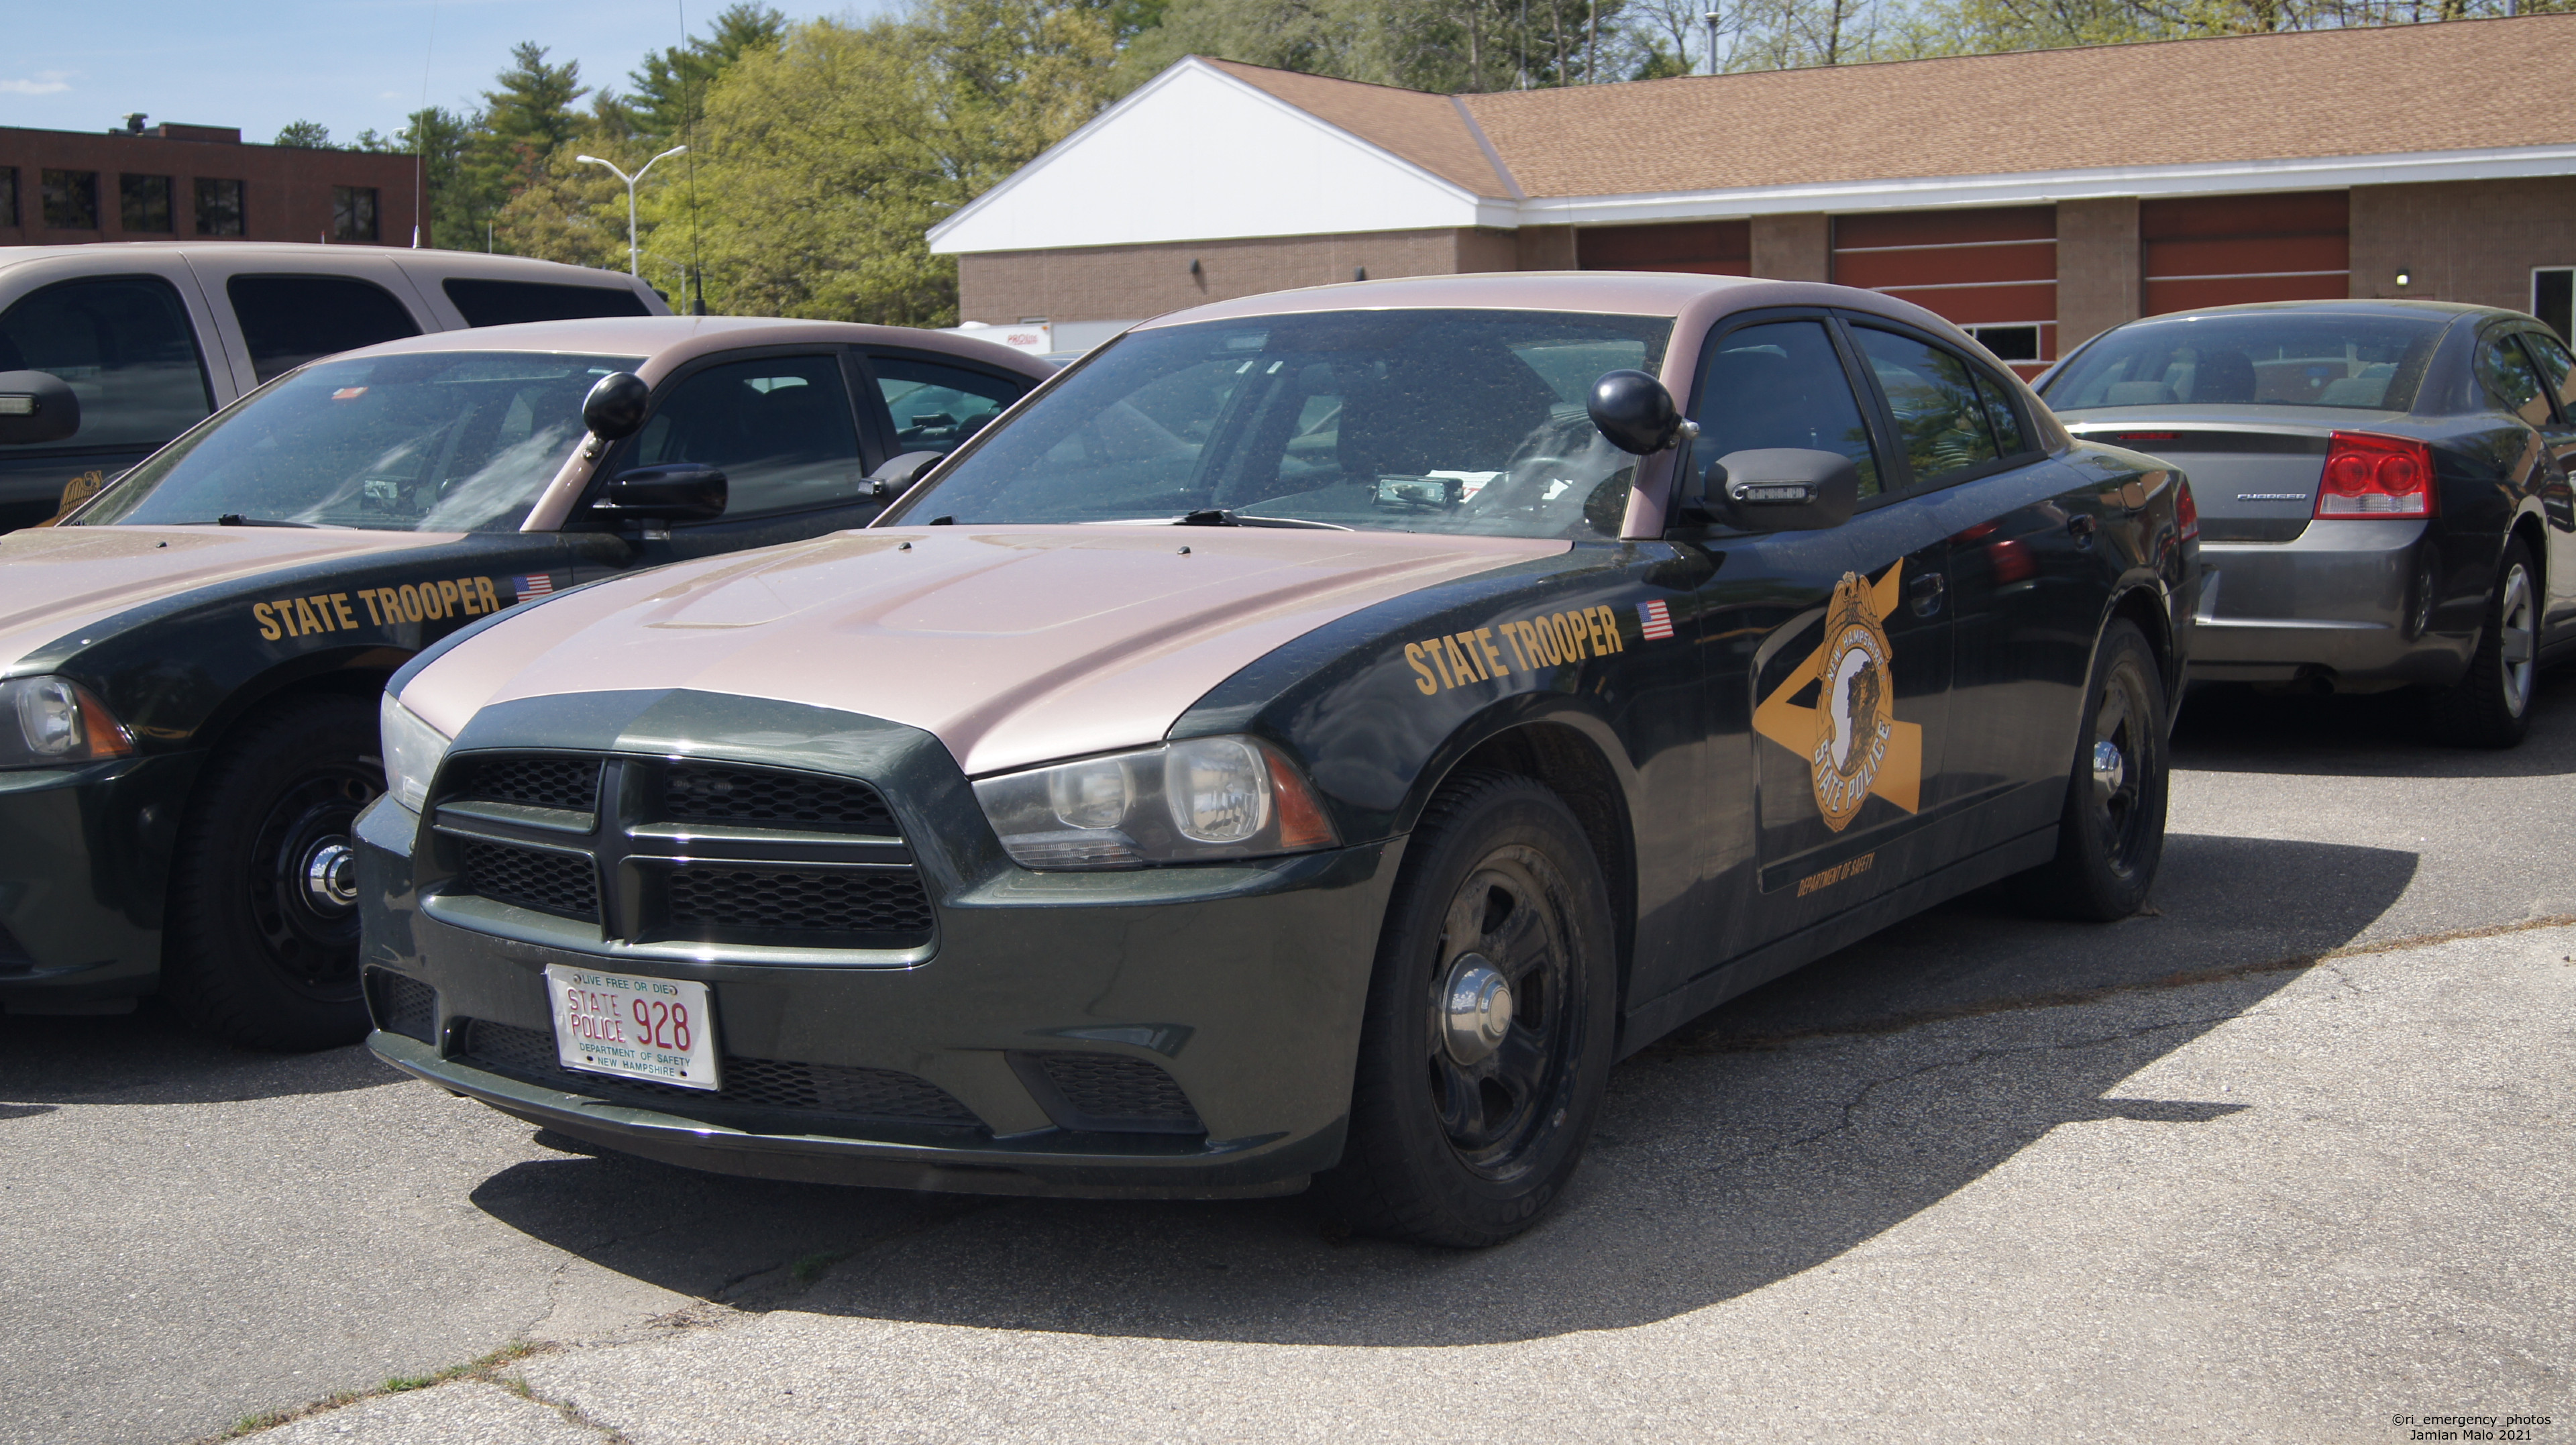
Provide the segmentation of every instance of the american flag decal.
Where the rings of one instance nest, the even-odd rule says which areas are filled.
[[[1664,640],[1673,637],[1673,629],[1667,604],[1662,601],[1651,601],[1639,605],[1637,610],[1641,621],[1642,639],[1647,640]]]
[[[511,578],[516,599],[521,600],[550,593],[555,589],[550,573],[539,573]]]

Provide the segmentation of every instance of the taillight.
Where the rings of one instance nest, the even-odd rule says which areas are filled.
[[[2176,519],[2180,538],[2185,541],[2198,538],[2201,530],[2198,510],[2190,485],[2185,481],[2179,481],[2175,503]]]
[[[2430,447],[2421,441],[2341,431],[2333,432],[2313,513],[2315,517],[2425,518],[2434,515],[2434,466]]]

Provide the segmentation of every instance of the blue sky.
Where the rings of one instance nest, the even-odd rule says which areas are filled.
[[[0,126],[103,131],[138,109],[156,121],[240,126],[245,140],[266,142],[292,119],[320,120],[341,141],[368,127],[390,134],[421,101],[425,73],[430,104],[471,107],[519,40],[547,45],[552,60],[579,59],[584,82],[620,87],[648,50],[678,43],[683,10],[697,34],[728,0],[267,0],[257,4],[155,0],[0,0]],[[771,1],[793,18],[880,11],[887,0]]]

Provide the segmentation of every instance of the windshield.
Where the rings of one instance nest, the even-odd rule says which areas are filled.
[[[599,377],[639,366],[638,358],[519,353],[439,352],[322,362],[292,373],[133,469],[78,521],[81,525],[206,523],[234,515],[245,521],[405,531],[515,531],[584,432],[579,409]]]
[[[2448,317],[2409,317],[2317,311],[2283,311],[2213,315],[2136,323],[2111,332],[2083,350],[2041,393],[2052,409],[2228,403],[2402,410],[2411,405],[2424,367]]]
[[[1658,369],[1672,323],[1662,318],[1499,311],[1395,310],[1273,317],[1144,330],[1114,341],[1021,415],[982,435],[938,484],[906,500],[888,522],[1055,523],[1176,520],[1190,513],[1225,513],[1192,520],[1527,537],[1617,537],[1635,457],[1612,447],[1589,422],[1584,403],[1594,379],[1614,368]]]

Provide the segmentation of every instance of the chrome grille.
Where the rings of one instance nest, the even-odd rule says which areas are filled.
[[[529,755],[490,759],[473,764],[461,787],[452,790],[451,796],[577,812],[596,811],[601,764],[599,758]]]
[[[926,935],[932,927],[932,910],[917,873],[913,869],[853,870],[706,866],[694,864],[671,869],[667,876],[669,923],[678,931],[735,930]]]
[[[892,836],[897,830],[892,814],[876,790],[862,782],[811,775],[685,762],[672,764],[665,775],[664,812],[670,821],[717,823]]]
[[[712,1092],[562,1069],[552,1034],[475,1019],[466,1028],[463,1058],[488,1069],[569,1092],[652,1101],[655,1107],[681,1102],[721,1104],[851,1118],[971,1127],[981,1121],[953,1097],[930,1082],[901,1071],[723,1055],[719,1065],[720,1089]]]
[[[473,894],[533,910],[594,922],[600,917],[595,869],[587,856],[526,849],[469,838],[463,842],[463,876]]]

